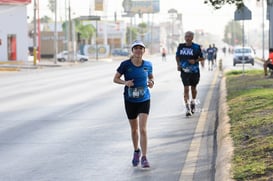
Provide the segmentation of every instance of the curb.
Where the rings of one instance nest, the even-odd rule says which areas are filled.
[[[54,62],[46,62],[38,63],[35,65],[31,63],[25,62],[0,62],[0,71],[19,71],[23,69],[40,69],[48,67],[48,68],[53,67],[53,68],[55,67],[72,66],[78,64],[76,63],[68,63],[58,64],[54,64]]]
[[[16,68],[12,67],[0,67],[0,71],[20,71],[20,68],[16,67],[18,68],[14,67]]]
[[[0,61],[0,71],[19,71],[22,69],[36,69],[47,68],[53,67],[53,68],[57,67],[61,67],[70,66],[79,65],[86,62],[73,61],[65,62],[60,62],[54,63],[54,60],[49,60],[45,59],[40,61],[35,64],[32,63],[34,62],[28,61]],[[101,58],[97,60],[90,60],[86,63],[97,62],[111,62],[114,60],[111,58]]]
[[[0,71],[20,71],[20,68],[23,64],[24,63],[16,61],[12,61],[6,62],[0,61]]]
[[[233,153],[233,143],[232,139],[230,135],[230,126],[231,126],[229,122],[230,120],[227,114],[228,107],[226,98],[227,94],[226,85],[226,80],[225,76],[221,75],[222,77],[220,84],[220,92],[218,113],[219,121],[217,131],[217,149],[216,164],[215,169],[216,167],[215,180],[218,181],[235,181],[230,177],[232,176],[231,171],[231,165]]]

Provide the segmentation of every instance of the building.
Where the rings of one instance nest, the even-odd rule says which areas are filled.
[[[27,16],[27,6],[32,0],[0,0],[0,61],[28,61],[28,37]]]
[[[97,29],[97,31],[90,40],[80,38],[75,31],[71,32],[73,43],[70,43],[74,45],[69,49],[69,32],[67,33],[65,29],[62,29],[62,23],[57,21],[57,48],[58,52],[65,50],[73,51],[75,52],[80,51],[82,55],[86,55],[92,58],[96,57],[101,58],[108,57],[112,49],[119,48],[123,48],[127,47],[126,40],[126,29],[127,27],[125,22],[121,21],[115,22],[103,20],[104,21],[92,21],[88,20],[82,22],[86,25],[91,25]],[[54,29],[54,23],[41,23],[40,42],[40,52],[41,58],[53,58],[55,53],[54,42],[55,42]],[[27,45],[32,48],[33,37],[28,35],[28,37],[30,44]],[[29,31],[32,31],[33,28],[29,25]],[[72,27],[72,31],[73,30],[77,29],[74,27]]]

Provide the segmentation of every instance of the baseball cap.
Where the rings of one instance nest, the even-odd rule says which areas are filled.
[[[139,40],[136,40],[132,43],[131,48],[132,49],[136,46],[143,46],[141,47],[145,48],[145,46],[143,42]]]

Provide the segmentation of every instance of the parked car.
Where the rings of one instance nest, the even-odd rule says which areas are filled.
[[[254,65],[255,54],[253,49],[250,47],[235,47],[233,53],[233,66],[236,66],[236,64],[249,63],[253,65]]]
[[[57,60],[60,62],[64,62],[68,60],[68,55],[70,55],[70,58],[74,61],[73,57],[73,53],[69,53],[69,52],[65,50],[66,51],[63,51],[57,54]],[[78,61],[82,62],[87,61],[88,61],[88,59],[89,57],[85,55],[82,55],[77,52],[76,54],[77,60]]]
[[[117,48],[112,50],[112,55],[115,56],[129,56],[130,55],[130,51],[129,53],[128,49],[122,48]]]

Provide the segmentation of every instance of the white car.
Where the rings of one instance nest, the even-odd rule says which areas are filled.
[[[250,47],[236,47],[234,48],[233,57],[233,66],[236,66],[236,64],[250,63],[250,64],[254,65],[255,54],[254,50]]]
[[[69,52],[65,50],[66,51],[63,51],[57,54],[57,59],[59,62],[63,62],[68,61],[68,57],[69,58],[73,61],[75,61],[75,57],[74,59],[73,57],[73,53],[71,51],[69,54]],[[88,61],[88,59],[89,57],[85,55],[82,55],[77,52],[78,53],[74,53],[77,55],[74,55],[75,56],[77,57],[77,61],[84,62],[84,61]]]

